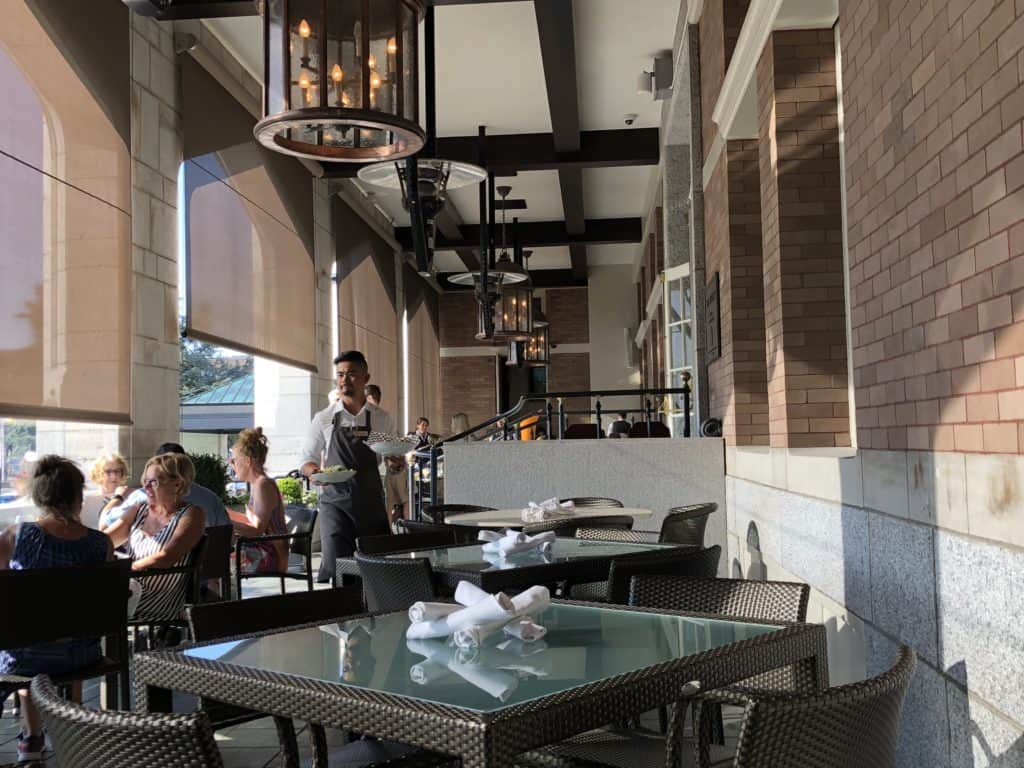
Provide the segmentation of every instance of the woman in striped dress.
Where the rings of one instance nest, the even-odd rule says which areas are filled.
[[[133,561],[133,571],[186,565],[205,531],[205,514],[202,509],[183,501],[194,479],[194,467],[186,454],[166,453],[152,458],[147,462],[141,480],[146,496],[146,501],[128,508],[124,515],[106,531],[115,546],[127,545],[127,550]],[[186,602],[186,576],[182,573],[143,578],[143,591],[134,619],[141,621],[158,621],[177,618]]]
[[[38,522],[16,524],[0,532],[0,569],[14,570],[76,566],[104,562],[113,558],[112,546],[107,536],[82,524],[80,517],[83,501],[84,476],[72,462],[59,456],[47,455],[38,460],[31,479],[31,497],[40,511]],[[31,676],[39,674],[61,675],[94,663],[100,658],[99,638],[41,644],[32,647],[0,651],[0,674]],[[24,728],[17,742],[18,763],[41,759],[44,741],[40,719],[32,704],[28,690],[20,690]],[[25,610],[4,619],[15,621],[31,621],[32,610],[47,610],[47,606],[18,606]],[[81,700],[81,686],[77,683],[73,685],[75,700]]]

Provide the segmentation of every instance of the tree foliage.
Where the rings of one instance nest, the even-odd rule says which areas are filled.
[[[251,357],[247,358],[244,364],[239,365],[237,358],[225,357],[219,348],[211,344],[183,337],[181,338],[179,394],[183,400],[202,392],[253,373],[253,361]]]

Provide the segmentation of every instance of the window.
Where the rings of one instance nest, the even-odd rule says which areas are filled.
[[[666,386],[672,388],[683,387],[683,372],[690,373],[690,388],[695,389],[695,350],[693,320],[693,288],[688,263],[666,271],[664,311],[665,324],[668,329],[666,341]],[[670,425],[674,436],[683,436],[683,395],[675,395],[670,398]],[[690,401],[691,434],[695,434],[696,410],[696,392],[691,390]]]

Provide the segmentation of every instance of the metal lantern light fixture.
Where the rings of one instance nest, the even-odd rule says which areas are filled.
[[[479,323],[478,339],[493,339],[497,341],[525,341],[529,339],[533,328],[533,289],[528,277],[528,271],[523,267],[524,253],[516,236],[512,258],[507,254],[505,213],[503,208],[502,221],[502,239],[503,253],[497,264],[506,262],[525,277],[523,281],[512,283],[498,282],[496,291],[491,302],[481,302],[478,313]],[[487,334],[487,326],[484,320],[489,309],[492,314],[491,333]],[[506,199],[511,187],[500,187],[499,191],[503,199]],[[514,219],[514,229],[518,230],[518,219]],[[505,273],[495,271],[495,276]]]
[[[275,151],[313,160],[356,163],[400,159],[418,152],[426,137],[418,122],[418,26],[424,12],[422,0],[265,0],[263,13],[264,35],[264,117],[253,130],[258,142]]]

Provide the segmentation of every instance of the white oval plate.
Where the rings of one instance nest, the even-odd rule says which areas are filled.
[[[418,442],[417,438],[411,437],[404,437],[384,435],[383,433],[372,433],[367,440],[367,445],[377,454],[383,456],[402,456],[407,454],[416,449]]]

